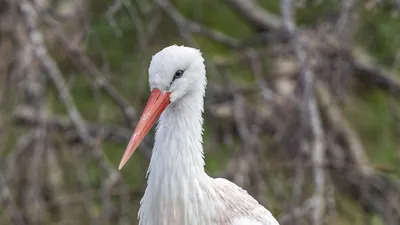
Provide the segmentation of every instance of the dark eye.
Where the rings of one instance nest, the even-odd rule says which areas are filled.
[[[174,76],[174,80],[179,78],[183,75],[184,71],[183,70],[179,70],[175,72]]]

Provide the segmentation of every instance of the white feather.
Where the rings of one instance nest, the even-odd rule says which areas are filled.
[[[153,152],[148,171],[148,184],[140,205],[139,216],[139,225],[278,225],[278,223],[268,210],[262,206],[244,190],[227,180],[219,178],[215,179],[208,176],[204,170],[204,160],[202,143],[203,109],[203,101],[206,83],[204,60],[199,50],[191,48],[173,45],[162,50],[153,57],[149,70],[149,80],[151,89],[158,88],[165,91],[171,91],[170,104],[162,114],[157,127]],[[183,76],[171,83],[175,72],[180,69],[185,71]]]
[[[251,219],[245,218],[237,218],[239,219],[235,219],[232,224],[233,225],[263,225],[259,222]]]

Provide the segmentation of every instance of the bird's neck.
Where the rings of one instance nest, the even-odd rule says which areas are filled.
[[[198,224],[191,221],[195,214],[197,219],[199,213],[207,214],[200,209],[209,208],[209,203],[205,200],[204,195],[210,185],[211,179],[204,171],[204,164],[202,144],[202,129],[203,93],[192,93],[191,96],[185,96],[177,102],[171,104],[163,113],[158,124],[155,138],[155,142],[148,172],[148,185],[142,200],[139,212],[140,222],[141,225],[166,224]]]
[[[155,139],[155,143],[149,169],[149,184],[154,179],[158,181],[164,179],[175,179],[174,182],[187,181],[187,178],[193,179],[205,175],[204,168],[203,150],[202,143],[203,120],[202,116],[203,108],[203,93],[201,91],[188,94],[170,105],[163,113],[158,124]]]

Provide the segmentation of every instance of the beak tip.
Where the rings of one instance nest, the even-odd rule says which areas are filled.
[[[127,162],[132,154],[134,152],[130,153],[131,152],[127,150],[130,148],[127,148],[127,149],[124,153],[118,167],[118,170],[121,170]]]
[[[118,167],[118,170],[121,170],[125,164],[126,162],[123,160],[122,159]]]

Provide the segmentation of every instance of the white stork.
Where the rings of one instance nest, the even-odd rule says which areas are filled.
[[[151,95],[122,158],[119,169],[123,167],[155,122],[159,119],[155,136],[155,141],[150,163],[147,174],[148,178],[147,185],[138,213],[140,225],[279,225],[277,221],[269,211],[261,205],[243,189],[228,180],[220,178],[213,178],[207,175],[204,169],[204,160],[202,143],[203,107],[203,101],[207,81],[204,60],[199,50],[193,48],[173,45],[165,48],[153,56],[149,69],[149,82],[151,90]]]

